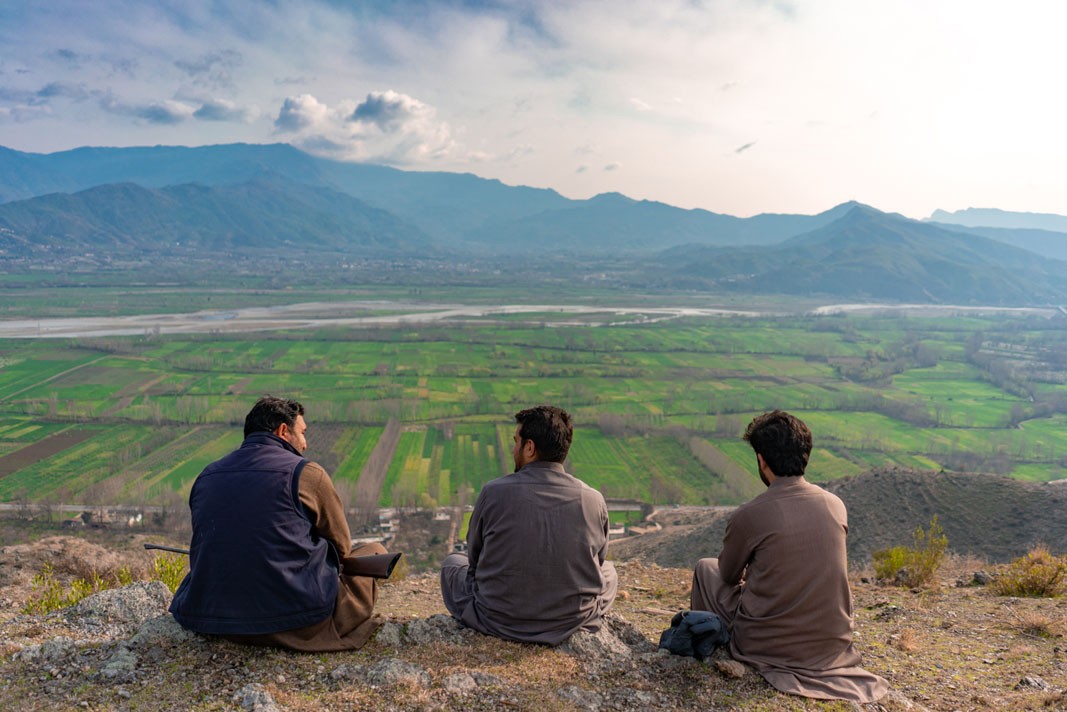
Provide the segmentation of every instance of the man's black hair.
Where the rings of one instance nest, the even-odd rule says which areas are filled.
[[[803,476],[812,448],[812,434],[804,422],[788,413],[780,410],[775,410],[756,417],[748,426],[743,437],[763,459],[776,477]]]
[[[266,395],[258,400],[246,417],[244,425],[244,437],[255,432],[273,432],[283,423],[293,428],[297,416],[305,413],[304,407],[298,401]]]
[[[515,420],[520,425],[519,434],[521,441],[533,440],[539,459],[545,461],[563,463],[567,457],[573,436],[573,428],[569,414],[558,407],[543,405],[523,410],[515,414]]]

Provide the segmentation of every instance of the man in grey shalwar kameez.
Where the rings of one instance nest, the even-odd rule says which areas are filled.
[[[852,644],[852,598],[847,578],[846,537],[848,527],[846,508],[838,497],[806,481],[803,476],[812,446],[811,432],[803,422],[789,414],[778,410],[753,419],[744,436],[755,450],[760,476],[769,489],[737,510],[728,523],[719,559],[701,559],[695,567],[690,608],[715,612],[730,628],[732,657],[756,668],[767,681],[782,692],[822,699],[841,699],[864,703],[879,699],[887,692],[887,681],[859,667],[860,657]]]
[[[442,594],[446,608],[461,623],[483,633],[509,640],[557,645],[579,630],[598,631],[602,616],[611,607],[618,588],[615,567],[606,560],[609,521],[604,496],[566,472],[563,467],[574,433],[568,413],[556,407],[542,406],[517,412],[513,451],[516,472],[489,482],[482,490],[473,509],[467,535],[467,554],[453,553],[444,559],[441,575]]]

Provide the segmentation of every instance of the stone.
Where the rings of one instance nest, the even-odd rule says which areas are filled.
[[[139,661],[137,655],[125,644],[119,644],[116,649],[100,672],[103,677],[111,679],[125,679],[130,677],[135,671]]]
[[[747,673],[748,668],[742,663],[735,660],[714,660],[714,666],[719,672],[725,676],[736,679],[742,679]]]
[[[203,644],[207,639],[183,627],[168,613],[145,621],[128,642],[131,648],[150,647],[171,647],[175,645],[192,643]]]
[[[1051,689],[1050,685],[1040,677],[1032,676],[1025,676],[1014,686],[1014,690],[1031,689],[1046,691]]]
[[[402,643],[403,627],[391,621],[386,621],[375,633],[374,640],[380,644],[391,647],[399,647]]]
[[[626,643],[613,634],[609,627],[605,625],[598,632],[578,631],[559,646],[559,650],[592,663],[607,663],[621,661],[632,657],[633,653]]]
[[[644,653],[656,650],[657,646],[647,639],[643,633],[633,624],[616,615],[608,615],[603,618],[604,624],[612,634],[624,643],[631,649],[631,653]]]
[[[478,688],[478,683],[470,673],[464,672],[447,675],[442,682],[442,687],[449,692],[462,694],[472,692]]]
[[[352,681],[364,678],[363,670],[363,666],[350,663],[343,663],[331,671],[329,674],[330,679],[335,682]]]
[[[440,642],[458,644],[462,644],[471,631],[465,628],[449,615],[437,614],[425,619],[418,619],[410,621],[405,628],[405,638],[408,643],[418,645]]]
[[[556,695],[563,700],[572,703],[580,709],[595,712],[601,709],[603,705],[603,698],[598,692],[574,686],[568,686],[557,691]]]
[[[78,649],[74,640],[66,636],[59,636],[38,645],[30,646],[15,654],[15,659],[30,662],[54,662],[69,655]]]
[[[242,709],[252,712],[281,712],[281,708],[276,703],[273,698],[263,685],[258,683],[249,683],[237,691],[231,700]]]
[[[116,633],[120,635],[131,635],[146,621],[166,613],[172,598],[170,590],[160,581],[140,581],[121,588],[101,591],[83,599],[73,606],[58,613],[73,627],[95,633]]]
[[[430,675],[425,670],[418,666],[396,658],[386,658],[366,667],[364,673],[364,677],[369,684],[378,686],[385,685],[404,685],[416,687],[429,687],[431,683]]]

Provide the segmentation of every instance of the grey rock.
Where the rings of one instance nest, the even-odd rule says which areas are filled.
[[[171,647],[178,644],[205,643],[205,638],[183,628],[169,613],[146,620],[128,642],[129,646],[133,648],[148,647]]]
[[[442,682],[442,686],[446,691],[454,693],[466,693],[474,691],[478,688],[478,683],[470,673],[464,672],[447,675]]]
[[[77,646],[74,640],[65,636],[59,636],[38,645],[29,646],[15,654],[15,659],[27,662],[54,662],[69,655],[77,650]]]
[[[489,687],[493,686],[498,687],[504,687],[506,683],[503,679],[498,676],[480,671],[474,669],[470,674],[480,687]]]
[[[618,700],[615,705],[618,709],[627,710],[640,710],[642,711],[658,707],[660,702],[657,695],[647,691],[630,688],[621,688],[615,692],[614,697]]]
[[[502,678],[492,674],[475,670],[456,673],[446,676],[442,682],[442,687],[447,691],[455,693],[468,693],[482,687],[505,687],[505,683]]]
[[[462,644],[471,633],[470,629],[465,628],[449,615],[437,614],[425,619],[417,619],[409,622],[405,629],[405,638],[408,643],[418,645],[439,642]]]
[[[366,668],[364,675],[366,680],[369,684],[378,686],[385,685],[404,685],[416,687],[429,687],[431,683],[430,675],[423,668],[396,658],[388,658],[378,661]]]
[[[616,615],[609,615],[603,618],[605,625],[613,635],[627,645],[633,654],[652,652],[658,648],[653,642],[648,640],[642,632],[635,625]]]
[[[1031,689],[1046,691],[1051,689],[1050,685],[1040,677],[1032,676],[1024,676],[1015,686],[1014,690]]]
[[[146,621],[166,613],[172,596],[166,585],[159,581],[141,582],[120,588],[102,591],[87,597],[70,608],[60,613],[71,626],[88,632],[123,635],[132,634]]]
[[[975,585],[985,586],[991,584],[994,578],[993,575],[983,570],[975,571],[972,578]]]
[[[402,626],[387,620],[377,631],[373,639],[383,645],[394,647],[398,647],[402,644],[403,630]]]
[[[572,703],[580,709],[587,710],[594,712],[601,709],[603,704],[603,698],[599,693],[575,686],[568,686],[557,691],[557,695],[563,700]]]
[[[349,663],[343,663],[329,673],[330,679],[336,682],[353,681],[362,680],[364,677],[364,668],[360,665]]]
[[[135,653],[125,644],[120,644],[100,672],[103,677],[111,679],[125,679],[130,677],[135,671],[139,661]]]
[[[262,684],[256,683],[249,683],[236,692],[231,700],[243,709],[252,712],[282,712],[272,697]]]
[[[586,631],[580,631],[572,635],[569,639],[559,646],[560,650],[584,660],[601,663],[625,660],[632,657],[633,653],[629,646],[615,635],[608,626],[602,626],[600,630],[594,633]]]

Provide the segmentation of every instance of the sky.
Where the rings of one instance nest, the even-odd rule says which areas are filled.
[[[467,172],[511,184],[551,188],[572,199],[606,192],[739,216],[770,212],[814,214],[851,199],[914,218],[970,207],[1067,214],[1067,41],[1067,4],[1058,0],[581,0],[355,1],[333,0],[1,0],[0,5],[0,146],[44,154],[82,146],[201,145],[238,142],[287,143],[319,156],[420,170]]]

